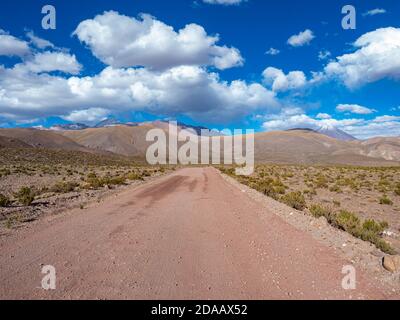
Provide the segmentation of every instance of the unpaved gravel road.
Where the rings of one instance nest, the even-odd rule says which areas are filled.
[[[294,228],[250,198],[239,189],[223,179],[217,170],[210,168],[186,168],[147,184],[127,190],[87,209],[77,210],[43,219],[0,239],[0,299],[227,299],[332,299],[385,298],[384,292],[378,290],[365,274],[357,272],[357,291],[342,290],[342,267],[348,263],[337,256],[333,250],[319,243],[309,235]],[[43,265],[54,265],[57,273],[56,290],[46,291],[40,288],[42,276],[41,269]]]

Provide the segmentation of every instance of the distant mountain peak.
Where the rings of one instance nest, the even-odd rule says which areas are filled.
[[[353,141],[358,140],[358,139],[342,130],[335,127],[331,125],[325,125],[316,130],[317,132],[336,139],[344,141]]]
[[[86,125],[81,123],[73,123],[69,124],[61,124],[52,126],[50,129],[53,130],[57,131],[58,130],[83,130],[88,128],[90,127]]]
[[[306,131],[313,132],[317,132],[316,130],[309,128],[294,128],[286,130],[289,131]]]
[[[319,133],[332,138],[343,141],[352,141],[359,140],[344,131],[337,128],[332,125],[328,124],[325,124],[320,126],[320,127],[316,129],[308,128],[295,128],[287,130],[288,131],[306,131]]]
[[[334,125],[325,123],[326,124],[321,124],[319,130],[338,130],[340,129],[336,129]]]
[[[122,125],[123,123],[118,120],[114,118],[108,118],[101,121],[94,126],[94,128],[101,128],[111,126]]]

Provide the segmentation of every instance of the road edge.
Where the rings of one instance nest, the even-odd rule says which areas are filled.
[[[242,184],[233,178],[228,176],[217,170],[223,179],[232,186],[238,189],[254,201],[258,202],[265,210],[279,217],[298,230],[310,234],[315,240],[333,250],[342,258],[346,260],[375,280],[386,294],[396,299],[400,299],[400,274],[392,274],[384,269],[382,265],[382,259],[386,255],[370,243],[354,237],[348,233],[333,227],[321,220],[294,209],[263,194],[247,186]]]

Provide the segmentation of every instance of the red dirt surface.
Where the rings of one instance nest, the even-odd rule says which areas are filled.
[[[313,239],[310,235],[293,227],[272,212],[268,212],[258,203],[222,178],[216,169],[209,168],[186,168],[147,184],[127,190],[89,208],[43,219],[0,239],[0,299],[375,299],[386,298],[384,292],[379,291],[367,275],[357,270],[357,290],[348,291],[342,289],[342,268],[349,263],[336,255],[334,251]],[[52,265],[57,269],[57,289],[46,291],[40,288],[43,275],[41,271],[43,265]]]

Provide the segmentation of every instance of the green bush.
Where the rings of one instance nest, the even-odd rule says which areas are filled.
[[[278,192],[277,192],[275,187],[272,184],[272,180],[268,179],[264,179],[266,180],[261,180],[256,182],[252,182],[248,185],[252,188],[264,194],[265,195],[274,199],[277,199],[278,197]]]
[[[385,195],[379,199],[379,203],[382,205],[393,205],[393,203],[391,199],[387,197],[389,196]]]
[[[314,204],[310,206],[310,211],[313,216],[317,218],[324,216],[326,216],[326,208],[322,206],[317,204]]]
[[[324,217],[328,220],[329,223],[332,223],[335,219],[335,215],[332,208],[323,206],[318,204],[315,204],[310,207],[310,211],[313,216],[317,218]]]
[[[400,183],[398,183],[395,188],[394,193],[399,196],[400,196]]]
[[[341,229],[345,230],[354,236],[363,240],[371,243],[384,252],[389,254],[393,254],[394,252],[393,248],[386,242],[381,238],[381,234],[388,226],[388,222],[381,222],[379,223],[372,219],[366,220],[362,223],[360,219],[354,214],[348,211],[342,210],[336,215],[334,225]]]
[[[291,207],[297,210],[304,210],[306,207],[306,201],[303,194],[302,193],[298,191],[299,192],[291,192],[281,198],[281,201]]]
[[[152,174],[148,171],[147,170],[143,171],[142,175],[145,177],[150,177],[151,175]]]
[[[106,185],[112,186],[113,185],[121,185],[125,184],[126,179],[124,177],[120,176],[114,177],[106,176],[101,179],[101,183],[103,186]]]
[[[103,187],[104,185],[102,182],[95,173],[89,173],[86,180],[87,184],[87,187],[93,189],[97,189]]]
[[[315,182],[316,188],[327,188],[328,186],[328,181],[326,177],[324,175],[320,174],[317,178]]]
[[[122,176],[118,176],[114,177],[111,176],[99,177],[95,174],[89,174],[87,180],[86,179],[87,184],[86,188],[97,189],[104,187],[105,185],[110,186],[117,185],[121,185],[125,184],[126,180],[126,178]]]
[[[382,239],[377,237],[374,241],[371,241],[375,246],[383,252],[388,254],[392,255],[396,253],[394,249],[388,243]]]
[[[74,182],[59,182],[53,186],[51,190],[52,192],[59,193],[68,193],[74,191],[79,185],[78,183]]]
[[[35,198],[35,195],[33,190],[29,187],[21,187],[19,191],[15,194],[15,196],[22,205],[27,206],[31,205]]]
[[[372,219],[367,219],[369,220],[365,220],[362,226],[362,228],[363,230],[372,232],[376,234],[380,234],[389,226],[387,222],[383,221],[379,223]]]
[[[126,178],[129,180],[144,180],[144,178],[140,175],[134,172],[131,172],[127,174]]]
[[[9,206],[11,202],[9,198],[6,196],[2,194],[0,194],[0,207],[5,207]]]
[[[329,189],[331,192],[342,193],[342,189],[339,187],[341,186],[335,185],[333,186]]]
[[[286,192],[286,188],[283,186],[278,186],[274,187],[275,192],[278,194],[284,195]]]
[[[356,215],[351,212],[345,210],[341,210],[337,215],[336,213],[335,222],[336,226],[343,230],[348,232],[353,235],[356,235],[358,231],[360,228],[361,221],[360,220]]]
[[[376,247],[380,249],[384,252],[389,254],[393,254],[394,252],[393,248],[385,241],[381,237],[382,232],[389,226],[387,222],[379,222],[379,223],[374,220],[370,219],[365,221],[359,231],[358,237],[365,241],[368,241],[376,245]]]

